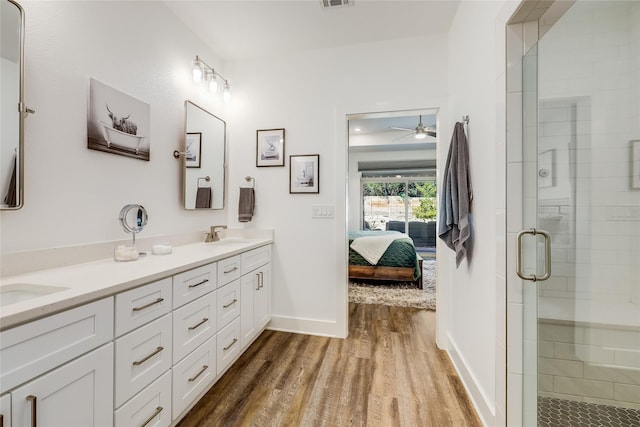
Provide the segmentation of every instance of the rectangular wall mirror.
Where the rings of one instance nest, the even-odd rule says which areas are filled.
[[[183,161],[184,175],[184,199],[185,209],[223,209],[225,196],[226,136],[226,123],[206,110],[190,101],[185,101],[186,114],[185,123],[185,140]]]
[[[1,30],[0,45],[0,98],[1,102],[0,115],[0,169],[0,209],[19,209],[23,203],[23,114],[25,110],[23,104],[23,57],[24,35],[24,17],[22,9],[18,4],[10,0],[1,0],[0,5]]]

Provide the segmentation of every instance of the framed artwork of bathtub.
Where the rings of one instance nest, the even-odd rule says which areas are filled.
[[[150,105],[90,77],[87,122],[88,149],[91,149],[148,161],[150,157]]]
[[[631,188],[634,189],[640,190],[640,140],[632,140],[631,143]]]

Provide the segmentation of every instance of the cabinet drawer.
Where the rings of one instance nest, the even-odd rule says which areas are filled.
[[[216,333],[216,307],[217,291],[214,291],[174,311],[173,316],[173,362],[176,363]]]
[[[168,371],[144,389],[114,413],[115,423],[116,426],[165,427],[170,425],[172,420],[171,407],[171,372]]]
[[[240,318],[237,318],[219,332],[218,332],[217,337],[218,341],[217,348],[217,372],[219,376],[235,359],[239,355],[241,347]]]
[[[242,274],[246,274],[267,263],[271,260],[271,245],[267,245],[246,252],[241,254]]]
[[[240,299],[240,279],[237,280],[218,289],[217,308],[216,312],[217,316],[217,328],[221,329],[234,319],[240,315],[241,302]]]
[[[222,286],[240,277],[241,273],[241,256],[237,255],[220,261],[218,261],[218,286]]]
[[[101,345],[113,339],[113,298],[110,297],[4,331],[0,332],[0,392],[6,391]]]
[[[217,288],[217,274],[216,272],[218,267],[216,263],[212,263],[207,265],[200,267],[178,274],[173,277],[173,308],[179,307]]]
[[[172,316],[168,314],[122,337],[115,340],[115,407],[119,407],[132,396],[154,380],[171,367],[172,361],[171,355],[172,349]]]
[[[115,325],[115,335],[120,336],[169,312],[172,306],[171,301],[171,278],[167,278],[162,280],[127,291],[116,295],[115,304],[116,314]]]
[[[216,335],[207,341],[190,354],[172,369],[173,385],[173,403],[172,407],[174,419],[184,411],[202,392],[206,390],[216,377]]]

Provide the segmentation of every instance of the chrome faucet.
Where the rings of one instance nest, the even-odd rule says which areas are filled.
[[[221,240],[220,239],[220,235],[219,237],[218,231],[223,229],[227,229],[227,225],[215,225],[217,226],[212,226],[210,227],[210,231],[207,235],[205,239],[205,242],[213,242]]]

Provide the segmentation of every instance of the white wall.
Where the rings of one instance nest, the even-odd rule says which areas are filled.
[[[238,186],[242,185],[244,176],[251,175],[256,178],[256,211],[254,219],[247,227],[273,227],[275,231],[273,274],[274,293],[272,326],[281,329],[298,329],[329,335],[344,336],[346,332],[346,242],[347,137],[346,114],[443,107],[446,114],[447,74],[447,36],[442,34],[434,36],[367,44],[288,55],[261,61],[249,61],[227,64],[228,73],[234,77],[234,96],[229,115],[230,151],[231,162],[229,174],[231,203],[229,224],[236,226]],[[289,195],[289,158],[290,154],[320,154],[320,194]],[[286,128],[285,153],[287,157],[285,167],[255,168],[255,129]],[[335,206],[335,219],[311,219],[311,207],[318,204]],[[415,56],[416,51],[429,53]],[[407,67],[408,57],[414,62]]]
[[[149,212],[149,223],[140,237],[207,230],[208,225],[226,222],[227,211],[203,212],[185,211],[182,206],[180,162],[172,157],[173,150],[181,147],[184,128],[184,100],[190,99],[224,119],[221,102],[212,100],[190,80],[190,64],[197,53],[218,69],[219,59],[159,2],[57,2],[23,1],[26,18],[26,104],[37,111],[26,119],[25,142],[25,205],[19,211],[1,211],[1,247],[3,253],[101,242],[128,238],[117,220],[120,209],[127,203],[141,203]],[[90,76],[151,105],[151,160],[147,162],[87,149],[86,127],[88,86]]]
[[[504,278],[505,216],[504,170],[505,166],[505,24],[517,6],[518,2],[461,2],[449,34],[449,91],[452,122],[461,120],[463,115],[470,115],[468,134],[471,179],[474,197],[472,206],[474,242],[471,257],[455,269],[454,252],[447,250],[439,251],[440,283],[451,285],[440,297],[448,311],[440,314],[444,329],[439,328],[439,345],[446,347],[480,414],[486,425],[505,425],[506,419],[505,396],[506,392],[505,365],[505,282]],[[447,129],[445,133],[452,134],[452,123]],[[439,157],[442,165],[446,157]]]

